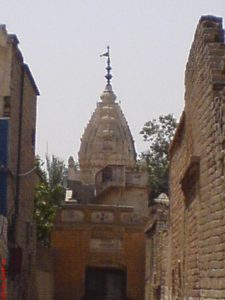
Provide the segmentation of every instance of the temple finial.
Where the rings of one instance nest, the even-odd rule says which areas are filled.
[[[107,85],[111,85],[110,81],[112,78],[112,74],[110,72],[112,68],[111,69],[110,61],[111,63],[110,59],[110,55],[109,50],[110,49],[108,45],[107,48],[107,52],[99,56],[103,57],[101,56],[106,56],[107,58],[107,68],[106,66],[107,74],[106,73],[105,77],[107,81]]]

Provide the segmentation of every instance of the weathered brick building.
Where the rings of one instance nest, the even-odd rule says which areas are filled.
[[[134,144],[128,125],[114,94],[110,82],[111,77],[108,52],[107,85],[87,126],[81,141],[79,156],[79,171],[75,166],[71,157],[69,161],[68,187],[71,193],[71,199],[65,202],[59,210],[56,219],[54,228],[51,235],[51,245],[54,252],[54,276],[55,288],[54,299],[81,300],[79,299],[98,300],[112,299],[121,300],[144,300],[144,294],[145,242],[144,229],[147,218],[148,192],[148,177],[145,165],[137,165]]]
[[[7,275],[7,299],[25,299],[29,300],[34,299],[34,290],[33,286],[34,278],[35,254],[35,227],[33,221],[33,207],[35,176],[34,172],[35,160],[35,140],[36,118],[36,98],[39,93],[28,66],[24,62],[23,57],[18,47],[18,40],[16,36],[7,33],[4,25],[0,25],[0,30],[0,204],[1,234],[3,229],[6,234],[0,236],[0,255],[4,262],[6,261]]]
[[[145,229],[146,241],[145,262],[146,260],[145,271],[145,300],[149,300],[168,299],[169,285],[169,268],[170,264],[169,262],[170,258],[169,245],[169,199],[165,194],[161,194],[159,197],[152,202],[149,208],[149,220]]]
[[[225,160],[225,55],[224,32],[222,26],[222,19],[211,16],[202,16],[199,22],[190,52],[185,75],[185,107],[170,150],[171,159],[170,176],[170,225],[171,259],[170,282],[170,299],[225,299],[225,182],[224,178]]]

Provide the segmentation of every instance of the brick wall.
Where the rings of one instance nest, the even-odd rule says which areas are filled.
[[[78,205],[69,204],[63,206],[57,213],[54,229],[51,234],[51,246],[55,253],[54,260],[54,280],[55,290],[54,299],[78,300],[83,299],[85,292],[85,273],[88,267],[99,268],[102,270],[109,269],[121,270],[125,272],[127,280],[126,286],[127,298],[130,300],[144,300],[144,277],[145,249],[144,226],[147,219],[137,215],[132,208],[128,208],[120,206]]]
[[[150,214],[150,219],[148,223],[145,231],[146,239],[146,254],[145,259],[146,263],[145,284],[145,300],[155,300],[162,299],[164,300],[169,299],[168,296],[169,280],[168,282],[169,262],[169,233],[168,229],[169,221],[169,208],[168,204],[156,204],[156,203],[149,208]]]
[[[53,300],[54,290],[54,285],[53,270],[54,266],[53,265],[54,253],[51,248],[41,247],[39,246],[37,249],[37,264],[36,277],[37,295],[37,299],[44,300]]]
[[[225,238],[224,172],[224,144],[225,114],[224,108],[225,102],[225,54],[224,35],[221,18],[206,16],[201,18],[197,28],[187,64],[185,76],[185,106],[178,129],[171,147],[170,190],[171,251],[170,291],[173,299],[225,299]]]
[[[24,63],[22,55],[18,47],[18,38],[14,35],[9,35],[4,26],[0,26],[0,66],[4,66],[0,73],[0,82],[3,83],[0,88],[0,117],[8,117],[9,123],[8,158],[8,180],[7,203],[8,234],[9,240],[8,256],[9,260],[8,285],[8,299],[34,299],[34,288],[32,287],[35,273],[35,228],[33,220],[33,211],[34,187],[36,180],[35,172],[28,172],[34,168],[35,158],[35,146],[33,143],[33,138],[36,126],[36,98],[39,93],[29,69]]]

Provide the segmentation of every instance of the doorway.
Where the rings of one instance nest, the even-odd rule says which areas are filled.
[[[85,282],[85,294],[86,292],[85,300],[126,300],[126,272],[120,269],[100,268],[96,268],[88,267],[86,271]]]

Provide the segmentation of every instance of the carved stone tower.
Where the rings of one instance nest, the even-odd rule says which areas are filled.
[[[147,173],[144,164],[137,166],[134,142],[128,124],[120,107],[116,100],[116,96],[113,91],[110,80],[112,79],[109,52],[109,47],[108,51],[103,55],[108,57],[107,62],[106,73],[107,84],[94,111],[81,139],[81,146],[78,154],[79,158],[79,171],[74,165],[72,156],[69,160],[68,177],[68,187],[72,192],[72,199],[77,200],[78,203],[88,203],[130,205],[137,211],[145,214],[147,211],[147,203],[146,188],[148,184]],[[139,198],[134,190],[139,187]],[[145,197],[143,197],[143,188],[145,192]]]
[[[112,79],[109,53],[109,49],[103,56],[107,56],[107,83],[94,112],[82,136],[79,154],[79,169],[75,164],[73,158],[69,158],[68,176],[67,180],[68,184],[67,196],[65,202],[58,211],[53,231],[51,237],[52,245],[58,259],[55,265],[55,274],[56,300],[61,299],[75,300],[86,299],[96,299],[100,300],[111,299],[121,300],[125,299],[144,300],[144,229],[147,218],[148,194],[148,178],[146,168],[144,164],[137,165],[133,139],[129,127],[115,96],[110,81]]]
[[[80,177],[81,181],[92,184],[95,180],[95,174],[101,169],[108,165],[123,165],[129,168],[134,168],[136,161],[136,156],[133,139],[126,120],[118,103],[115,102],[116,96],[112,90],[111,84],[107,84],[104,91],[101,96],[102,101],[97,103],[97,107],[94,112],[85,130],[81,140],[81,144],[79,153]]]
[[[106,68],[107,72],[106,76],[107,82],[105,89],[99,98],[102,100],[97,103],[97,107],[92,115],[90,120],[86,127],[83,135],[81,139],[80,149],[78,154],[79,158],[80,173],[76,171],[76,176],[71,168],[69,170],[69,180],[79,180],[86,184],[95,184],[95,177],[97,172],[108,165],[112,165],[117,166],[122,165],[128,168],[134,168],[136,161],[136,153],[134,147],[134,142],[128,125],[119,104],[116,101],[116,96],[113,91],[110,80],[112,80],[109,51],[109,46],[108,51],[102,56],[107,56],[107,66]],[[72,166],[70,158],[69,166]]]

